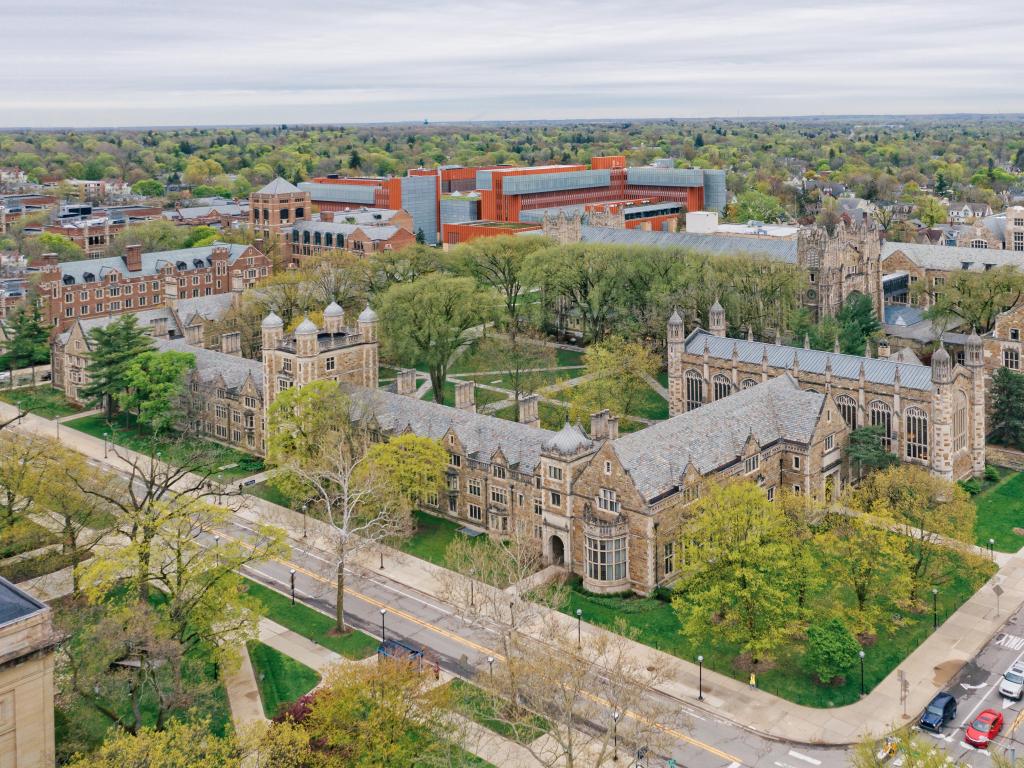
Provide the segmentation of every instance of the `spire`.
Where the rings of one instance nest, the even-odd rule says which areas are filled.
[[[872,352],[870,342],[869,340],[865,342],[865,347],[864,358],[872,358]]]
[[[805,350],[809,350],[810,346],[809,335],[805,333],[803,341],[803,347]]]
[[[837,333],[834,341],[833,350],[833,354],[840,354],[841,352],[839,337]]]
[[[901,383],[900,366],[897,365],[895,370],[894,377],[894,386],[899,387]]]
[[[775,334],[775,338],[774,343],[777,345],[781,345],[782,343],[781,329],[777,328]]]
[[[749,323],[747,329],[747,340],[749,341],[753,341],[754,337],[752,327]]]

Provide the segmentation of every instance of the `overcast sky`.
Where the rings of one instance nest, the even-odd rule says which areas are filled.
[[[895,0],[891,2],[805,0],[639,0],[464,1],[460,0],[247,0],[0,0],[0,126],[65,126],[477,120],[971,112],[1024,112],[1024,20],[1020,0]]]

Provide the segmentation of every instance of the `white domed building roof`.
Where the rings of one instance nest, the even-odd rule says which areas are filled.
[[[371,323],[378,322],[379,319],[377,313],[367,304],[365,308],[358,317],[358,321],[361,323]]]
[[[295,334],[316,334],[319,330],[315,323],[313,323],[307,316],[295,330]]]
[[[343,317],[344,311],[342,307],[333,301],[325,308],[323,315],[326,318]]]
[[[544,442],[542,449],[564,455],[573,455],[582,450],[593,448],[593,443],[578,424],[573,425],[567,420],[565,425],[557,432]]]
[[[272,310],[263,320],[261,324],[262,328],[278,328],[283,327],[283,320],[275,313]]]

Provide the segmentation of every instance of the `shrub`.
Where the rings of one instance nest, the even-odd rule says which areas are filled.
[[[823,622],[811,625],[807,631],[808,641],[804,661],[809,671],[815,675],[821,683],[830,684],[835,682],[854,666],[860,646],[845,625],[836,617]]]
[[[980,482],[975,478],[971,478],[965,481],[960,481],[958,484],[962,489],[972,496],[979,494],[982,490]]]
[[[990,465],[986,465],[984,472],[984,480],[991,482],[997,482],[1002,478],[997,467]]]

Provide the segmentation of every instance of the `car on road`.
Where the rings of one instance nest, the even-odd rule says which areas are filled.
[[[968,744],[981,748],[987,747],[991,741],[997,737],[1003,725],[1003,714],[995,709],[985,709],[977,717],[966,729],[965,740]]]
[[[1004,697],[1016,700],[1020,700],[1024,694],[1024,662],[1015,662],[1003,675],[999,685],[999,693]]]
[[[919,725],[923,728],[935,732],[939,732],[950,721],[956,716],[957,701],[950,693],[938,693],[926,708],[919,721]]]

